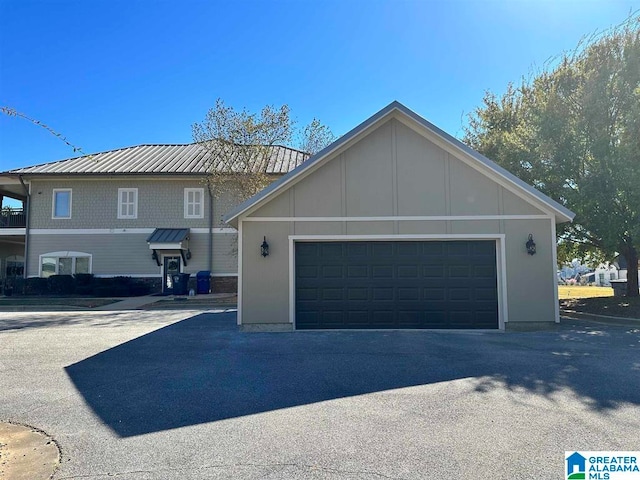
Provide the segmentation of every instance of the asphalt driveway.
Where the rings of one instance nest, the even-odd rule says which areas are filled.
[[[234,312],[138,311],[128,312],[0,313],[0,420],[11,420],[39,427],[60,442],[63,462],[54,478],[185,479],[288,479],[561,478],[564,450],[635,450],[640,444],[640,326],[608,326],[571,320],[546,332],[529,333],[342,332],[237,333]]]

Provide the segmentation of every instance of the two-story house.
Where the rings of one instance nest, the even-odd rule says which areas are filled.
[[[125,276],[148,279],[159,289],[167,290],[167,277],[178,272],[193,274],[199,271],[211,271],[214,291],[234,291],[237,285],[237,231],[222,223],[222,216],[238,202],[229,192],[217,192],[212,197],[205,183],[207,150],[197,144],[180,145],[142,145],[13,170],[0,174],[0,195],[23,201],[24,209],[4,209],[0,219],[0,270],[3,280],[13,276],[46,277],[57,274],[91,273],[99,277]],[[284,147],[273,147],[272,155],[267,163],[266,172],[276,178],[292,170],[308,157],[300,151]]]

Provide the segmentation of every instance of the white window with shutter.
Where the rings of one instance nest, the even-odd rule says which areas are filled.
[[[189,219],[197,219],[204,218],[204,188],[184,188],[184,218]]]
[[[138,188],[118,188],[118,212],[117,219],[137,219],[138,192]]]

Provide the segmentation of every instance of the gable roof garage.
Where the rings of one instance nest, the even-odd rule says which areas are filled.
[[[572,212],[395,101],[229,214],[224,219],[239,230],[239,279],[238,322],[244,330],[436,328],[481,329],[503,329],[526,323],[559,321],[556,276],[556,224],[573,220]],[[525,245],[531,236],[537,246],[535,255],[529,254]],[[268,256],[262,256],[261,245],[268,242]]]

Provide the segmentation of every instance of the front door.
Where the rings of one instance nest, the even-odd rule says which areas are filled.
[[[164,294],[173,294],[174,285],[173,276],[180,273],[181,260],[180,256],[165,256],[164,258],[163,291]]]

